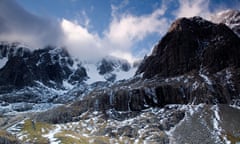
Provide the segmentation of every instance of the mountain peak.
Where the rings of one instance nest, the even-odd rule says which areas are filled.
[[[185,18],[185,17],[177,19],[177,20],[172,23],[168,31],[168,32],[181,31],[188,30],[192,28],[194,26],[192,25],[203,27],[203,26],[207,26],[209,23],[209,22],[201,17],[197,16],[190,18]]]
[[[204,68],[211,72],[216,72],[230,65],[239,66],[240,62],[239,56],[240,52],[240,42],[239,38],[235,35],[233,31],[223,24],[215,24],[209,21],[205,20],[200,17],[194,17],[190,18],[181,18],[175,21],[171,26],[168,32],[162,39],[159,43],[153,50],[152,54],[143,61],[138,70],[136,74],[143,73],[143,77],[148,78],[158,75],[165,77],[168,76],[174,76],[192,71],[193,70],[200,70],[200,68]]]

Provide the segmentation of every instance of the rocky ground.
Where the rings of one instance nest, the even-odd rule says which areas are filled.
[[[170,144],[191,143],[217,143],[215,144],[224,143],[235,143],[240,142],[240,128],[239,130],[240,111],[239,107],[235,105],[235,107],[227,105],[210,105],[204,104],[194,105],[188,104],[190,105],[167,105],[163,108],[150,108],[142,111],[134,117],[123,120],[118,120],[107,117],[114,114],[125,115],[127,112],[109,110],[105,113],[94,111],[93,112],[89,111],[83,113],[79,116],[77,121],[64,123],[54,124],[47,122],[38,121],[35,114],[29,117],[29,114],[23,114],[9,118],[7,121],[8,125],[5,124],[4,129],[18,138],[19,143],[79,143],[127,143],[131,144],[152,143],[165,144],[172,143]]]

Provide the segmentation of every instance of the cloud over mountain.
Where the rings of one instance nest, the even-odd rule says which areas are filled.
[[[44,43],[45,44],[55,45],[60,43],[62,39],[62,31],[60,25],[57,21],[51,19],[39,17],[28,12],[18,5],[15,1],[9,0],[1,0],[0,3],[0,40],[9,41],[18,41],[26,43],[34,47],[42,47]]]
[[[40,48],[49,45],[63,46],[67,47],[70,53],[71,54],[82,59],[97,59],[109,55],[116,56],[127,59],[130,61],[134,60],[139,53],[142,58],[141,46],[138,50],[134,50],[139,44],[153,34],[159,36],[159,38],[166,33],[168,27],[172,20],[178,17],[189,17],[197,15],[205,17],[209,17],[214,10],[209,9],[210,1],[197,0],[179,0],[176,9],[172,10],[169,10],[170,5],[172,5],[175,1],[163,1],[150,12],[139,15],[123,10],[129,3],[129,1],[124,1],[117,5],[111,5],[111,17],[109,23],[102,31],[102,33],[98,33],[90,30],[89,25],[92,29],[91,21],[92,17],[88,17],[86,11],[82,10],[83,21],[79,21],[78,19],[67,19],[61,16],[59,19],[55,19],[48,17],[42,17],[33,14],[27,11],[23,8],[14,0],[0,0],[0,40],[9,41],[18,41],[23,42],[35,48]],[[151,46],[147,48],[150,51]]]

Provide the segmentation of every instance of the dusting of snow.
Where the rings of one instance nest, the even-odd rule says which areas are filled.
[[[0,106],[0,111],[3,112],[3,115],[6,116],[22,114],[34,112],[43,112],[51,109],[62,105],[62,104],[45,103],[32,103],[21,102],[17,103],[11,103],[6,106]],[[19,107],[21,108],[22,106],[22,108],[26,107],[27,105],[31,107],[30,108],[22,111],[17,111],[13,109]],[[24,106],[25,104],[26,106]]]
[[[220,126],[221,121],[219,113],[219,109],[218,105],[215,105],[211,107],[211,111],[212,110],[214,114],[212,120],[213,118],[213,127],[214,129],[213,134],[215,135],[216,141],[217,142],[221,143],[219,142],[221,142],[221,137],[222,137],[226,144],[230,144],[231,143],[227,138],[227,136],[223,134],[224,132],[224,131],[221,126],[221,124]]]
[[[56,94],[62,95],[66,93],[67,91],[68,90],[56,89],[52,88],[45,85],[41,82],[39,81],[35,81],[35,83],[39,84],[39,85],[48,90]]]
[[[233,99],[231,102],[230,107],[237,109],[239,109],[240,111],[240,99]]]
[[[232,83],[231,77],[232,79],[232,74],[227,68],[226,73],[226,75],[227,83],[230,84]]]
[[[184,83],[188,83],[189,81],[189,79],[185,79],[184,82]]]
[[[132,68],[128,71],[127,72],[123,71],[116,71],[115,74],[117,75],[116,80],[117,81],[131,78],[132,77],[133,77],[137,69],[136,67],[134,68]]]
[[[23,125],[26,119],[22,120],[21,121],[16,123],[10,127],[8,128],[7,129],[8,132],[14,135],[18,135],[21,130],[21,126],[20,128],[19,126]]]
[[[70,137],[76,139],[78,139],[79,141],[80,138],[76,136],[68,134],[67,134],[64,136]]]
[[[186,119],[186,115],[181,121],[169,130],[164,132],[168,135],[170,143],[175,144],[176,142],[175,138],[173,134],[177,127],[180,127],[178,126],[182,125],[182,124]]]
[[[63,87],[66,89],[73,89],[74,87],[74,85],[73,85],[66,80],[63,80]]]
[[[203,74],[204,73],[199,73],[199,77],[200,75],[208,85],[212,85],[212,83],[210,79],[209,80],[208,76]]]
[[[130,68],[130,70],[128,71],[124,71],[117,68],[113,71],[110,73],[105,74],[103,75],[99,74],[99,72],[97,68],[97,64],[91,63],[84,63],[83,66],[84,68],[85,66],[87,74],[89,78],[90,79],[87,79],[86,83],[89,84],[91,84],[95,82],[102,81],[106,81],[107,78],[113,74],[117,75],[116,76],[116,80],[114,81],[117,81],[131,78],[132,77],[133,77],[137,69],[138,68]]]
[[[55,139],[55,134],[59,133],[60,131],[61,133],[61,129],[60,125],[56,125],[56,128],[48,132],[50,133],[43,135],[43,137],[48,138],[51,144],[60,144],[61,143],[56,137]]]
[[[199,87],[199,83],[196,81],[195,81],[192,86],[193,91],[194,91]]]

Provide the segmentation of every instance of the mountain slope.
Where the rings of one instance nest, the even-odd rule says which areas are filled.
[[[240,50],[239,46],[240,41],[233,31],[223,24],[214,24],[199,17],[195,17],[188,19],[184,18],[180,19],[173,23],[168,32],[154,49],[152,54],[143,61],[137,72],[137,76],[128,80],[120,81],[110,85],[101,85],[87,93],[76,105],[86,110],[109,111],[107,110],[120,111],[124,111],[130,115],[118,115],[115,119],[125,119],[131,117],[147,108],[156,107],[163,107],[169,104],[198,104],[202,103],[211,104],[230,104],[235,100],[240,98],[240,57],[239,59]]]
[[[189,19],[183,18],[178,20],[174,22],[168,32],[154,49],[152,53],[149,57],[145,59],[141,66],[139,68],[136,74],[143,73],[143,78],[150,78],[156,75],[159,75],[164,77],[169,76],[174,76],[186,73],[194,70],[199,71],[204,71],[212,73],[215,73],[225,68],[231,66],[240,67],[240,60],[239,56],[240,52],[240,41],[238,37],[226,26],[222,24],[214,24],[199,17],[194,17]]]
[[[25,45],[17,43],[0,42],[0,62],[1,66],[0,73],[0,101],[11,103],[21,102],[40,103],[48,102],[61,103],[65,103],[80,98],[80,97],[91,90],[103,85],[108,85],[115,81],[128,78],[134,75],[136,68],[134,68],[125,60],[113,57],[106,57],[95,63],[91,63],[75,59],[69,55],[66,49],[62,48],[57,48],[49,46],[42,49],[33,50]],[[78,96],[79,92],[82,95]]]
[[[48,86],[55,87],[61,87],[64,80],[68,81],[69,83],[80,82],[84,80],[87,75],[85,69],[79,65],[77,67],[73,67],[73,63],[74,63],[72,59],[69,55],[66,50],[62,49],[56,49],[52,47],[47,47],[42,49],[31,51],[27,48],[23,47],[19,47],[19,43],[15,46],[11,44],[6,43],[2,43],[0,49],[1,54],[3,59],[8,59],[6,64],[2,68],[0,71],[0,86],[12,86],[17,88],[21,88],[25,86],[34,85],[35,82],[38,81]]]

